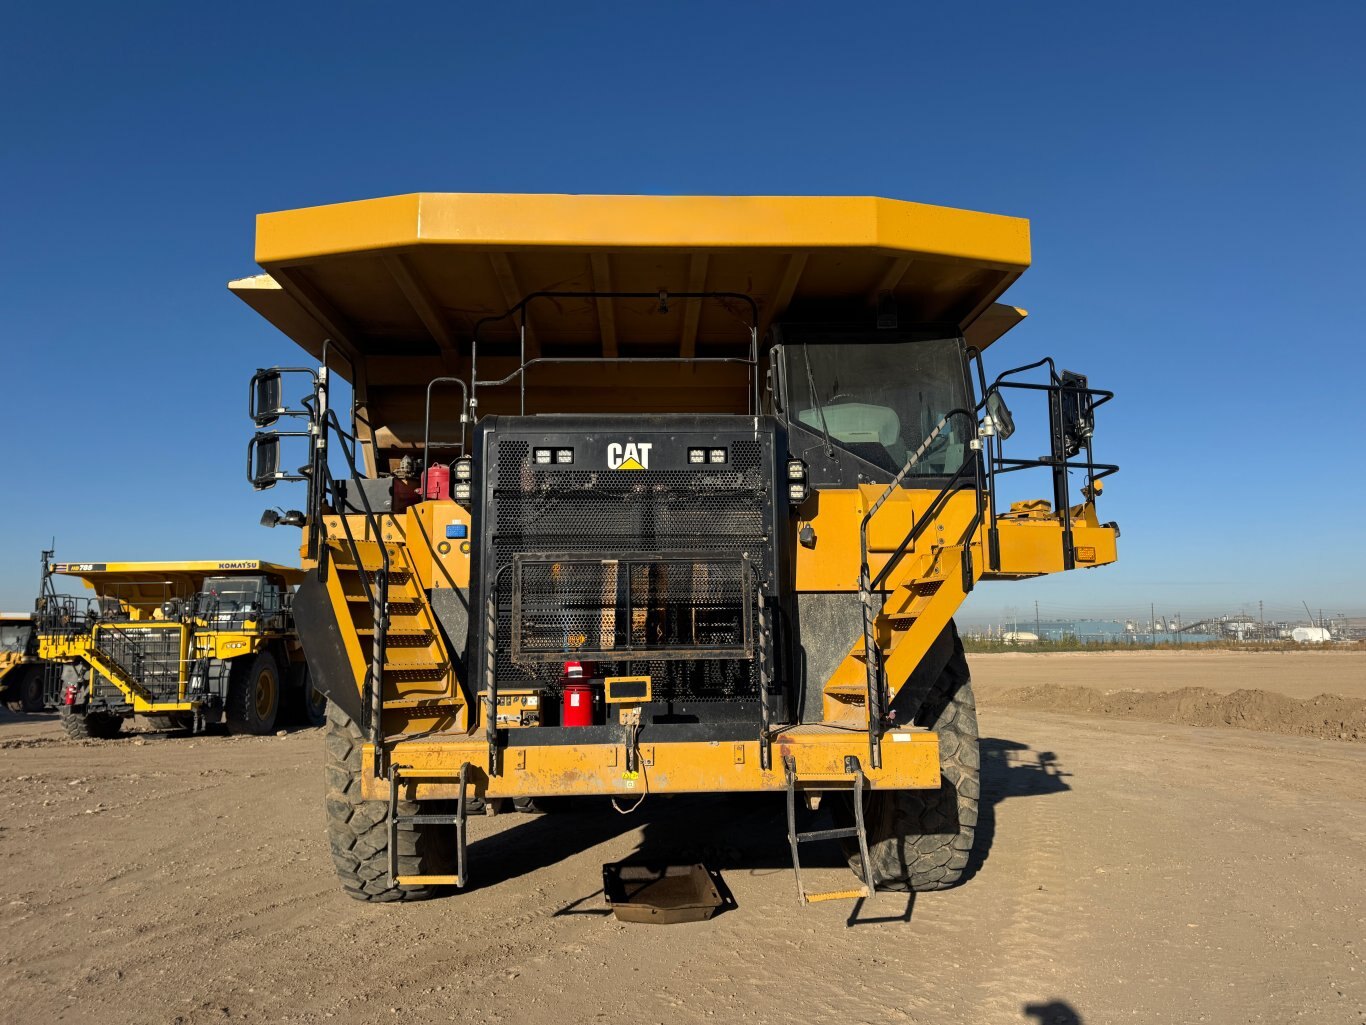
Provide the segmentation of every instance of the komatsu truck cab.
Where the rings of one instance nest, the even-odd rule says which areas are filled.
[[[231,290],[298,344],[308,358],[253,377],[248,478],[257,489],[304,482],[302,508],[266,512],[264,524],[301,526],[305,570],[293,611],[311,674],[330,699],[327,808],[336,868],[346,890],[361,900],[415,899],[466,881],[465,816],[477,800],[599,795],[627,812],[656,794],[764,791],[785,795],[800,899],[950,887],[964,876],[979,802],[975,703],[953,615],[981,581],[1018,579],[1114,562],[1119,529],[1096,512],[1103,479],[1116,469],[1092,458],[1095,412],[1111,395],[1048,360],[1010,359],[993,375],[984,354],[1026,315],[999,300],[1030,263],[1026,220],[868,197],[688,197],[418,194],[261,215],[255,256],[265,273],[230,283]],[[859,882],[834,893],[808,893],[801,879],[799,846],[815,836],[842,838]],[[802,831],[804,807],[819,802],[834,814],[834,828]],[[1028,451],[1011,451],[1018,419]]]

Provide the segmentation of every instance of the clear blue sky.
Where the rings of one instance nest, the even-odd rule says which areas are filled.
[[[226,280],[251,272],[255,212],[419,190],[704,193],[874,194],[1025,216],[1033,221],[1034,265],[1009,295],[1033,316],[993,355],[999,367],[1048,352],[1120,394],[1099,424],[1099,454],[1124,466],[1104,496],[1105,514],[1124,526],[1120,565],[1033,583],[991,585],[974,595],[968,619],[993,618],[1008,607],[1100,615],[1240,606],[1366,612],[1366,497],[1360,405],[1365,388],[1360,302],[1366,222],[1365,5],[1029,4],[437,4],[400,14],[400,5],[328,3],[226,8],[194,4],[22,5],[9,8],[0,42],[0,242],[2,433],[10,449],[0,487],[0,608],[28,608],[36,588],[38,550],[55,534],[61,558],[291,557],[298,533],[255,525],[264,502],[243,480],[246,379],[257,366],[296,360],[297,350],[224,290]]]

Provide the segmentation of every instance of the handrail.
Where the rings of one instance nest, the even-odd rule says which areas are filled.
[[[898,562],[942,511],[951,495],[969,486],[964,478],[971,466],[976,501],[974,512],[957,544],[964,552],[961,566],[964,591],[971,591],[975,578],[969,541],[988,519],[987,563],[990,568],[999,569],[1000,557],[996,523],[995,475],[1033,467],[1049,467],[1053,471],[1055,512],[1062,525],[1063,569],[1075,568],[1068,471],[1075,469],[1087,472],[1087,488],[1118,470],[1118,465],[1095,463],[1090,433],[1071,446],[1085,445],[1085,461],[1070,460],[1062,419],[1062,402],[1068,394],[1087,396],[1091,412],[1114,397],[1114,392],[1082,386],[1060,377],[1050,357],[1002,373],[988,386],[978,350],[973,350],[983,394],[972,410],[956,408],[944,415],[869,509],[860,523],[860,597],[863,608],[864,652],[867,676],[870,758],[873,768],[881,766],[880,742],[885,723],[882,657],[875,641],[875,595],[880,593]],[[971,460],[965,460],[906,534],[875,577],[871,573],[868,551],[868,524],[954,417],[966,417],[979,439]],[[1007,388],[1046,392],[1050,399],[1051,456],[1033,460],[1005,458],[1002,438],[992,430],[978,431],[978,415],[984,410],[991,395]],[[1046,365],[1050,383],[1044,384],[1008,380],[1014,376]]]
[[[147,656],[138,641],[118,624],[112,621],[97,623],[98,630],[92,629],[90,645],[96,652],[124,674],[136,689],[150,696],[145,684],[146,676],[145,665]],[[134,657],[133,667],[126,666],[107,649],[98,643],[99,631],[112,630],[131,651]]]
[[[335,432],[356,489],[367,523],[378,545],[381,556],[381,565],[376,575],[375,586],[371,587],[357,542],[350,529],[347,513],[343,511],[339,516],[343,531],[371,610],[374,627],[371,657],[363,687],[363,698],[368,696],[369,723],[376,775],[383,775],[383,730],[382,721],[383,699],[383,673],[389,614],[388,586],[391,564],[388,548],[383,541],[382,525],[371,507],[363,487],[355,459],[354,438],[343,430],[334,411],[329,410],[322,430]],[[318,461],[326,489],[337,497],[337,482],[325,460]],[[320,575],[324,572],[324,563],[320,556],[318,571]]]
[[[423,460],[423,470],[420,479],[424,499],[426,498],[427,474],[429,466],[431,406],[432,389],[434,385],[441,383],[453,383],[459,385],[463,396],[460,416],[461,438],[458,446],[461,458],[465,454],[466,426],[468,422],[468,408],[469,392],[463,378],[451,376],[438,376],[429,381],[427,386],[424,419]],[[445,443],[443,447],[452,447],[452,443]]]
[[[520,412],[525,416],[526,370],[532,365],[542,363],[635,363],[639,362],[740,363],[751,366],[751,396],[754,415],[760,411],[758,302],[747,293],[720,291],[690,291],[676,292],[661,289],[652,292],[617,291],[541,290],[529,293],[501,313],[484,317],[475,323],[472,333],[469,401],[469,420],[477,420],[477,390],[479,386],[498,387],[520,377]],[[657,299],[666,313],[669,299],[711,299],[740,301],[748,305],[750,312],[749,339],[750,354],[748,359],[728,357],[538,357],[528,360],[526,356],[527,307],[534,300],[559,298],[590,299]],[[520,313],[519,334],[520,366],[502,379],[481,381],[477,375],[478,342],[485,325],[510,318]]]
[[[893,567],[936,517],[946,503],[950,494],[963,489],[957,485],[970,463],[975,469],[976,512],[960,543],[965,543],[980,521],[984,499],[980,453],[974,450],[971,459],[965,459],[950,479],[936,495],[922,517],[916,521],[875,578],[871,574],[868,552],[868,529],[872,519],[935,442],[951,420],[956,417],[965,417],[975,432],[977,419],[968,409],[956,408],[944,414],[862,518],[860,525],[860,567],[859,588],[863,622],[864,654],[866,669],[866,706],[869,723],[869,757],[872,768],[881,768],[881,740],[886,712],[883,706],[882,670],[881,654],[876,643],[874,620],[873,595],[886,581]],[[970,576],[969,565],[965,570],[965,581]]]

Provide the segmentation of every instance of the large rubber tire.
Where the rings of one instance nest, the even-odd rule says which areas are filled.
[[[314,689],[309,672],[305,669],[298,684],[291,688],[290,697],[292,705],[292,721],[302,727],[320,727],[326,724],[328,701],[326,695]]]
[[[865,798],[865,824],[868,831],[869,856],[876,889],[921,892],[949,889],[963,880],[975,838],[980,796],[980,759],[975,701],[962,642],[952,630],[952,653],[914,718],[914,724],[935,730],[939,738],[942,783],[939,790],[874,791]],[[861,864],[856,846],[845,849],[852,869],[859,875]]]
[[[261,736],[274,732],[280,707],[281,679],[278,665],[271,652],[262,651],[253,659],[233,661],[225,710],[225,720],[230,733]]]
[[[325,739],[325,805],[329,843],[337,875],[347,895],[365,902],[390,902],[428,899],[438,892],[434,887],[390,885],[388,874],[388,801],[365,800],[361,793],[362,753],[363,738],[360,729],[336,704],[328,703]],[[454,868],[454,826],[400,826],[397,834],[399,875],[451,874]],[[417,814],[419,803],[402,800],[398,804],[399,815]]]
[[[122,726],[122,718],[105,712],[93,712],[87,713],[75,709],[70,706],[62,706],[59,715],[63,727],[68,737],[74,740],[97,740],[112,739],[120,734]]]
[[[9,711],[18,714],[41,712],[43,708],[43,672],[41,666],[32,665],[14,671],[17,678],[12,686],[10,696],[6,703]]]

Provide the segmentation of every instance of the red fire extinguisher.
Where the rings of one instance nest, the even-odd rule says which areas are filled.
[[[424,474],[422,484],[423,497],[428,500],[449,500],[450,496],[450,468],[443,464],[436,464],[428,467]]]
[[[565,662],[562,678],[561,724],[565,727],[578,727],[595,725],[595,692],[582,662],[575,661]]]

